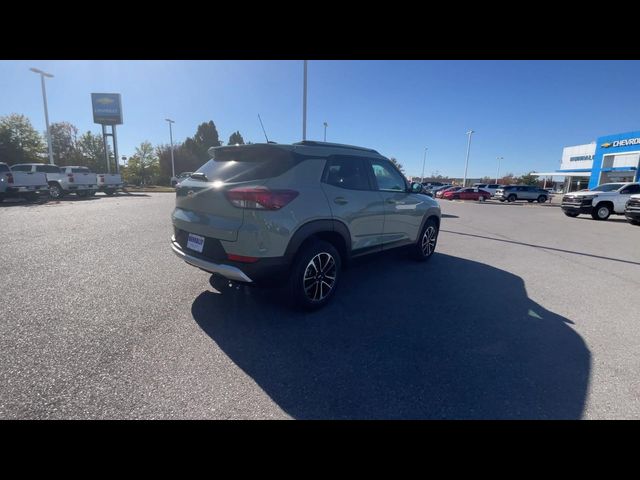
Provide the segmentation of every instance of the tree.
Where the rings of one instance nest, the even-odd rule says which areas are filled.
[[[47,146],[42,136],[35,130],[30,121],[26,116],[14,113],[0,118],[0,161],[6,162],[10,165],[19,163],[42,162],[46,162],[47,150]]]
[[[136,149],[135,154],[129,158],[127,167],[122,169],[122,174],[125,181],[136,184],[152,184],[156,182],[159,176],[160,172],[158,156],[153,146],[148,140],[140,144]]]
[[[232,133],[229,139],[228,144],[229,145],[234,145],[238,144],[240,145],[245,144],[244,140],[242,136],[239,131],[235,131],[237,132]]]
[[[219,136],[217,130],[213,121],[201,123],[197,128],[197,131],[193,138],[188,138],[185,140],[184,147],[192,153],[199,161],[201,165],[208,161],[210,157],[208,153],[208,148],[220,146],[223,144],[219,141]]]
[[[106,172],[106,164],[103,139],[101,135],[88,131],[78,139],[76,146],[79,156],[78,165],[82,165],[86,166],[92,171],[98,173]]]
[[[394,157],[391,157],[390,160],[400,171],[400,172],[404,174],[404,168],[402,164]]]
[[[529,185],[538,185],[539,180],[537,176],[532,175],[532,172],[529,172],[529,173],[520,177],[518,182],[522,184]]]
[[[59,166],[72,165],[77,165],[82,164],[82,156],[78,149],[78,130],[75,126],[68,122],[63,121],[50,124],[50,129],[52,141],[52,148],[54,163]]]

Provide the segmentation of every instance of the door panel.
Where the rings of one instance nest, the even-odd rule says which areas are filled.
[[[360,157],[338,156],[328,158],[321,186],[327,198],[334,218],[346,224],[351,235],[352,251],[356,255],[360,252],[381,249],[385,211],[382,197],[378,192],[371,190],[369,179],[364,162]]]

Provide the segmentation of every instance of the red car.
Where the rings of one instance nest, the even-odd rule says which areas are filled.
[[[475,200],[484,201],[491,198],[491,194],[487,191],[475,188],[463,188],[453,191],[448,191],[444,192],[442,198],[450,200],[456,199],[467,200]]]
[[[459,186],[453,186],[455,187],[451,187],[440,190],[437,191],[435,195],[438,198],[443,198],[444,193],[450,191],[456,191],[461,189],[463,187]]]

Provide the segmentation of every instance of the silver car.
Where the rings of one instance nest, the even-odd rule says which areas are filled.
[[[504,202],[504,201],[513,202],[523,200],[527,201],[531,203],[535,201],[542,203],[547,202],[551,195],[546,191],[536,186],[526,185],[509,185],[497,189],[494,198]]]
[[[255,144],[209,148],[212,159],[176,186],[176,206],[172,216],[174,231],[171,246],[175,254],[191,265],[231,280],[248,284],[267,284],[286,283],[295,302],[302,307],[317,308],[326,304],[333,295],[341,277],[341,267],[354,257],[399,247],[407,247],[416,259],[423,261],[430,259],[435,249],[440,225],[441,213],[437,201],[421,193],[422,184],[408,182],[392,162],[374,150],[352,146],[320,142],[305,141],[294,144]]]

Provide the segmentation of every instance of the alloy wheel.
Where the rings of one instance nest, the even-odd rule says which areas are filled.
[[[336,278],[336,262],[332,255],[326,252],[322,252],[315,255],[308,263],[303,276],[303,288],[306,296],[311,300],[315,302],[321,301],[328,296],[335,284]]]
[[[436,228],[430,225],[426,230],[422,238],[421,246],[423,254],[427,257],[431,255],[435,249],[436,241]]]

